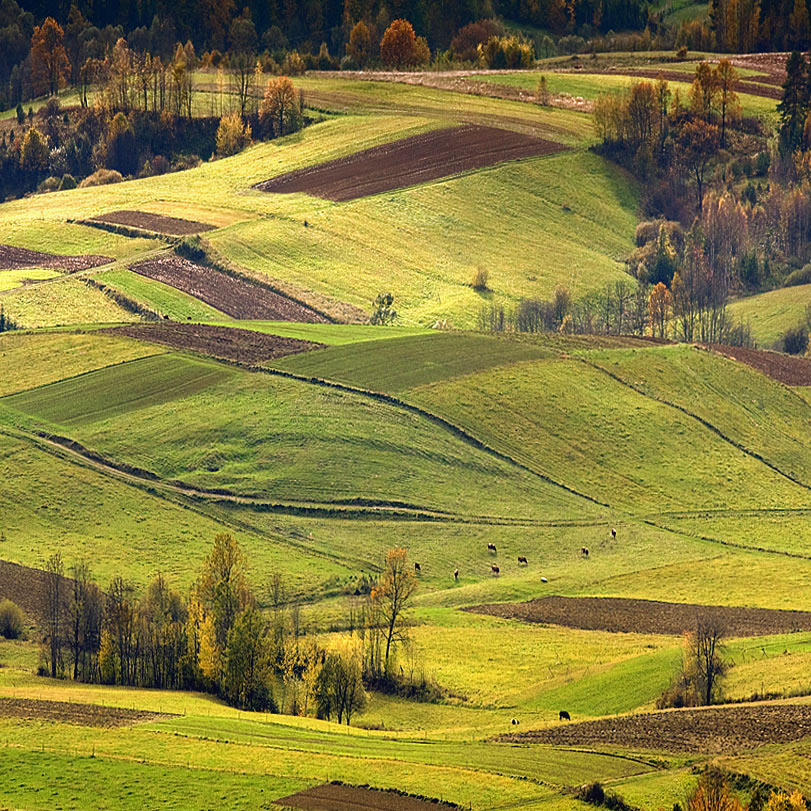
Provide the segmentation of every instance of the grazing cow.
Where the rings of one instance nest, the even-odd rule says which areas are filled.
[[[493,575],[497,575],[501,572],[500,571],[499,567],[497,565],[491,564],[491,570]]]
[[[457,581],[458,581],[459,573],[459,571],[457,567],[454,571],[454,580]]]
[[[616,538],[617,532],[615,528],[612,528],[611,531],[611,535],[613,540],[617,539]]]
[[[497,549],[495,545],[496,544],[490,543],[489,542],[487,547],[489,552],[496,553]]]
[[[414,565],[415,573],[420,573],[421,571],[421,567],[419,563],[415,561]]]
[[[548,583],[548,579],[546,577],[542,577],[541,580],[542,583]]]
[[[559,713],[559,720],[571,720],[570,714],[566,711],[562,709]]]
[[[511,724],[513,725],[517,725],[520,723],[517,719],[513,718],[512,720],[511,718]]]
[[[518,562],[519,566],[521,564],[528,565],[528,561],[526,557],[524,556],[518,556]]]
[[[581,557],[588,557],[589,555],[589,549],[586,547],[581,547],[580,553],[581,552]]]

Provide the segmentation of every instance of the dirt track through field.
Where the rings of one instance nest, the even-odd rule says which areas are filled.
[[[312,323],[324,323],[329,320],[319,313],[303,305],[246,278],[233,276],[206,266],[200,265],[175,255],[167,255],[141,261],[130,266],[130,270],[148,278],[167,284],[207,303],[224,313],[236,319],[279,320]]]
[[[90,222],[96,222],[117,225],[122,225],[174,236],[182,236],[195,234],[206,231],[213,230],[215,226],[203,223],[170,216],[132,210],[120,210],[92,217]]]
[[[75,272],[111,263],[113,259],[105,256],[91,255],[59,255],[26,249],[0,243],[0,270],[12,270],[35,267],[59,269],[69,272]]]
[[[125,709],[91,704],[18,698],[0,698],[0,717],[33,720],[43,720],[97,727],[109,728],[122,727],[172,717],[168,714]]]
[[[551,154],[566,149],[563,145],[511,131],[485,126],[466,125],[413,136],[356,153],[340,159],[284,174],[258,184],[256,188],[262,191],[276,193],[304,193],[335,201],[347,201],[447,177],[473,169],[488,167],[506,161]]]
[[[187,324],[168,321],[155,324],[134,324],[111,328],[107,332],[161,344],[182,350],[186,350],[245,364],[259,364],[273,359],[322,347],[319,343],[267,334],[244,329],[198,324]]]
[[[698,618],[717,620],[722,626],[729,637],[748,637],[811,630],[811,612],[778,610],[742,607],[708,606],[623,598],[579,597],[549,596],[525,602],[481,605],[466,609],[472,612],[535,623],[553,624],[582,629],[630,633],[678,635],[695,628]]]
[[[598,746],[613,745],[635,749],[722,754],[754,749],[767,744],[792,742],[811,736],[811,704],[756,704],[656,712],[575,723],[566,723],[546,729],[502,736],[497,740],[523,744],[536,743],[571,746]]]
[[[716,353],[743,363],[788,386],[811,386],[811,359],[803,357],[783,354],[778,352],[720,345],[708,345],[709,349]]]
[[[289,796],[275,800],[275,804],[310,811],[431,811],[451,811],[459,806],[437,801],[404,795],[391,791],[385,791],[364,787],[351,786],[335,783],[329,783],[313,787]]]

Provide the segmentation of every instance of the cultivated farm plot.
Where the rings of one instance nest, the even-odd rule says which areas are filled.
[[[286,320],[305,322],[325,322],[329,319],[307,307],[246,278],[232,276],[174,255],[170,255],[141,261],[130,266],[131,271],[186,292],[234,318],[249,319]]]
[[[372,808],[381,811],[430,811],[435,808],[439,811],[451,811],[459,806],[404,795],[394,792],[386,792],[369,788],[332,783],[313,787],[289,796],[278,799],[277,804],[307,811],[367,811]]]
[[[552,728],[504,736],[500,739],[520,743],[544,743],[558,745],[618,746],[642,750],[662,750],[668,752],[689,752],[719,754],[755,749],[763,745],[798,741],[811,736],[811,704],[773,704],[741,705],[648,713],[562,725]]]
[[[469,611],[535,623],[546,623],[591,630],[603,630],[611,632],[678,635],[694,629],[699,619],[717,621],[730,637],[760,636],[811,629],[811,612],[791,611],[725,606],[711,606],[618,598],[566,597],[556,595],[541,598],[522,603],[507,603],[475,606]]]
[[[0,243],[0,269],[14,270],[37,267],[59,269],[69,273],[88,269],[111,263],[113,259],[107,256],[87,255],[74,256],[53,254]]]
[[[811,386],[811,359],[771,351],[750,349],[743,347],[732,347],[717,345],[709,347],[718,353],[733,358],[754,368],[766,375],[788,386]]]
[[[159,720],[170,716],[165,714],[89,704],[21,698],[0,698],[0,718],[16,718],[32,720],[43,720],[97,727],[112,728]]]
[[[244,329],[204,324],[188,324],[169,322],[162,322],[157,324],[123,326],[111,329],[109,333],[167,346],[183,351],[190,351],[248,365],[263,363],[275,358],[313,350],[321,347],[319,343],[291,338],[287,338]]]
[[[202,360],[167,354],[160,354],[79,376],[5,398],[1,401],[3,406],[55,425],[79,426],[191,395],[223,381],[233,374],[227,367]]]
[[[346,201],[419,184],[460,173],[518,159],[552,154],[567,148],[560,144],[493,127],[468,125],[460,127],[437,130],[376,147],[327,163],[281,175],[257,185],[261,191],[277,193],[304,193],[336,201]]]
[[[139,229],[168,235],[179,236],[191,235],[211,230],[217,227],[209,224],[171,216],[140,211],[126,210],[119,210],[90,218],[91,222],[107,224],[128,226]]]

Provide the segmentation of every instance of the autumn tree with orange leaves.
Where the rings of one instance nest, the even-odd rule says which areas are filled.
[[[664,338],[667,330],[667,323],[670,313],[672,305],[672,297],[670,292],[664,283],[660,282],[655,285],[651,291],[648,304],[649,314],[649,320],[652,336]]]
[[[413,27],[409,21],[404,19],[395,19],[386,30],[380,43],[380,53],[382,60],[388,67],[398,69],[412,67],[418,63],[419,56],[418,52],[417,41]]]
[[[41,26],[34,27],[31,43],[31,59],[33,80],[37,93],[53,95],[61,88],[65,86],[70,74],[70,65],[64,44],[64,32],[62,28],[52,17],[47,17]]]

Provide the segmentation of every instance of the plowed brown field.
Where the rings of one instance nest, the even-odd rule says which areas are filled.
[[[214,357],[251,365],[288,355],[320,348],[321,344],[297,339],[275,336],[243,329],[197,324],[164,322],[155,324],[134,324],[113,328],[107,331],[180,349],[196,352]]]
[[[127,210],[121,210],[108,213],[91,218],[92,221],[116,225],[122,225],[174,236],[182,236],[195,234],[205,231],[213,230],[216,226],[190,220],[146,212]]]
[[[171,717],[167,714],[132,710],[90,704],[17,698],[0,698],[0,717],[53,721],[88,726],[109,728],[126,726]]]
[[[760,371],[773,379],[790,386],[811,386],[811,359],[783,354],[778,352],[718,345],[712,345],[708,347],[713,351],[748,365]]]
[[[280,320],[313,323],[322,323],[328,320],[321,314],[245,278],[238,278],[208,267],[197,264],[175,255],[168,255],[142,261],[130,266],[132,271],[185,292],[238,319]]]
[[[598,746],[613,745],[635,749],[662,750],[670,752],[733,753],[775,743],[787,743],[811,736],[811,705],[789,704],[757,704],[657,712],[560,725],[546,729],[502,736],[498,740],[516,743],[537,743],[576,746]]]
[[[450,811],[458,806],[440,802],[403,795],[393,792],[333,783],[323,784],[274,801],[277,805],[314,811],[432,811]]]
[[[37,267],[61,269],[70,272],[83,270],[107,264],[115,260],[109,257],[94,255],[80,255],[74,256],[53,254],[21,248],[5,244],[0,244],[0,269],[15,269]]]
[[[481,605],[466,609],[473,612],[536,623],[547,623],[582,629],[632,633],[679,635],[695,627],[699,617],[717,619],[730,637],[749,637],[811,629],[811,612],[673,603],[636,599],[616,598],[549,596],[525,602]]]
[[[29,621],[35,621],[44,615],[46,600],[46,590],[47,576],[44,570],[24,566],[11,562],[0,560],[0,600],[8,599],[17,604],[25,613]],[[67,578],[62,578],[63,590],[66,602],[68,594],[72,587],[73,581]]]
[[[485,126],[465,125],[414,136],[352,154],[343,158],[285,174],[260,183],[255,187],[263,191],[277,193],[305,193],[335,201],[346,201],[450,176],[462,172],[522,158],[551,154],[565,149],[564,145],[511,131]]]

